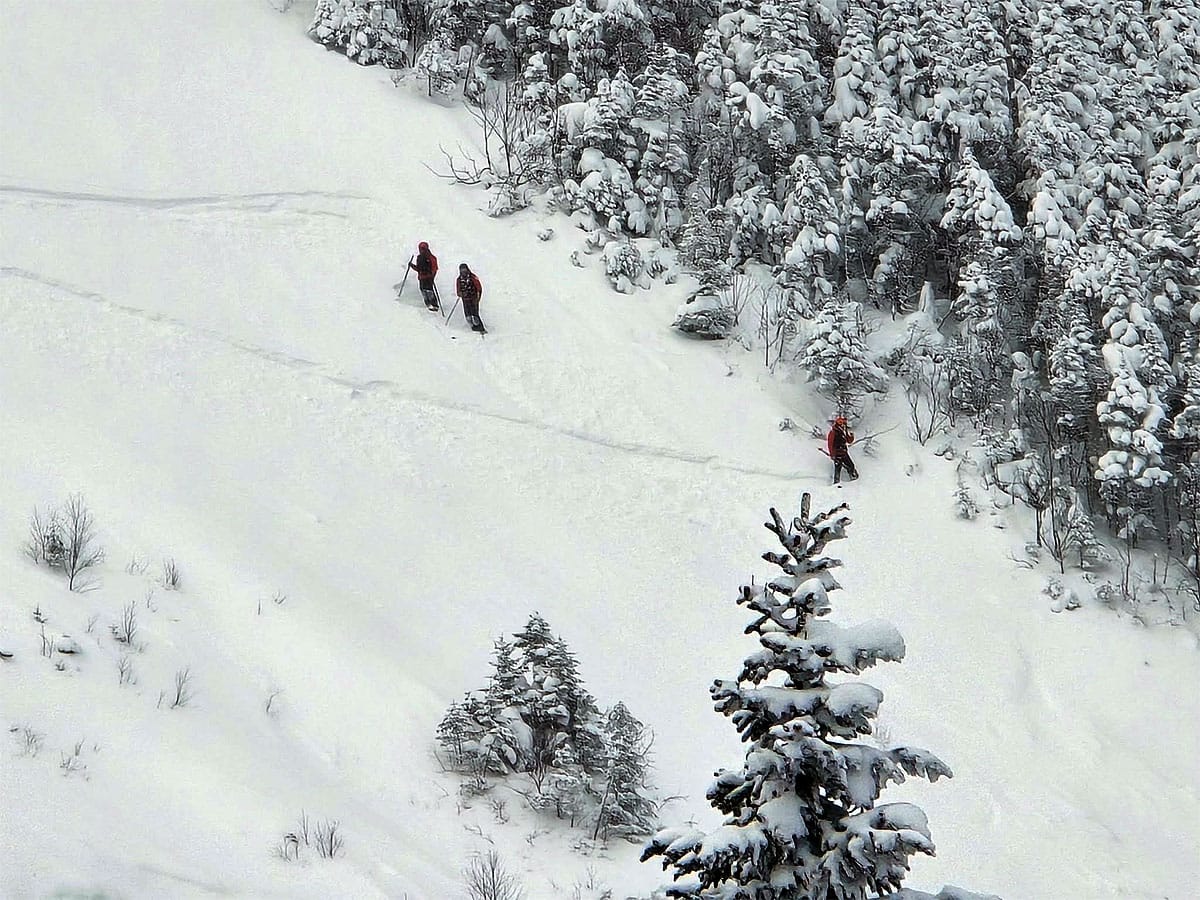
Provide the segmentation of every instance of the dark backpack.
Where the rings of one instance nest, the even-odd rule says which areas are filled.
[[[436,256],[430,252],[418,255],[416,263],[418,278],[425,280],[431,280],[435,277],[438,270],[438,265]]]

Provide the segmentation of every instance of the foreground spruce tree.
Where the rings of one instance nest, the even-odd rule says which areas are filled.
[[[934,854],[925,814],[909,803],[876,804],[882,789],[911,775],[935,780],[952,772],[928,751],[904,746],[884,751],[856,740],[870,733],[883,696],[875,687],[847,678],[831,681],[831,674],[854,675],[880,661],[900,661],[906,648],[892,625],[878,621],[845,628],[823,620],[830,610],[828,594],[839,587],[830,570],[841,562],[825,555],[827,542],[843,538],[850,521],[845,504],[810,516],[810,495],[804,494],[800,516],[787,524],[774,508],[767,526],[778,538],[784,550],[762,556],[783,571],[765,584],[743,586],[737,601],[756,615],[745,631],[757,633],[761,649],[749,656],[736,680],[716,680],[710,690],[718,712],[729,717],[749,746],[742,766],[719,771],[707,794],[710,804],[726,816],[723,826],[708,834],[689,827],[663,829],[646,845],[642,859],[662,856],[664,869],[673,867],[676,884],[667,890],[668,896],[730,900],[859,900],[899,890],[913,853]]]

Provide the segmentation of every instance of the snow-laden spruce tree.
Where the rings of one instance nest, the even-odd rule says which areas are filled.
[[[810,514],[811,496],[804,494],[799,517],[787,523],[774,508],[766,527],[776,535],[784,551],[763,553],[763,557],[782,571],[766,583],[744,585],[737,600],[755,615],[746,631],[756,633],[761,648],[746,658],[743,669],[734,680],[716,680],[710,689],[716,710],[730,719],[748,745],[742,766],[719,771],[706,796],[725,817],[724,825],[709,834],[689,826],[661,830],[646,846],[642,858],[662,857],[664,868],[673,868],[675,884],[667,890],[668,896],[730,900],[860,900],[899,890],[913,853],[934,853],[926,818],[921,809],[909,803],[876,804],[884,787],[909,775],[935,779],[952,774],[944,763],[926,750],[906,747],[883,750],[864,743],[883,698],[880,690],[851,678],[879,661],[900,661],[905,650],[902,638],[891,624],[876,621],[846,628],[827,621],[830,593],[839,587],[831,570],[841,562],[825,554],[827,543],[844,538],[850,520],[845,503],[822,513]]]
[[[684,63],[677,51],[665,45],[656,45],[651,52],[645,69],[635,80],[635,100],[631,125],[642,134],[643,147],[635,186],[646,205],[653,231],[665,242],[683,224],[682,189],[691,175],[683,125],[691,90],[678,74]]]
[[[1141,528],[1134,528],[1135,521],[1150,527],[1150,519],[1134,512],[1149,507],[1152,489],[1167,483],[1171,477],[1162,455],[1162,445],[1158,432],[1166,422],[1165,395],[1176,383],[1167,361],[1167,349],[1151,308],[1145,302],[1145,286],[1140,279],[1136,261],[1121,241],[1111,240],[1100,259],[1098,292],[1107,308],[1101,321],[1109,336],[1101,351],[1112,381],[1106,397],[1097,404],[1097,422],[1106,433],[1109,450],[1098,458],[1095,473],[1111,519],[1126,542],[1135,543]]]
[[[313,19],[309,27],[309,36],[328,47],[342,50],[346,56],[364,65],[392,61],[398,58],[401,46],[400,29],[396,9],[382,0],[316,0]]]
[[[649,772],[649,754],[652,737],[649,730],[619,701],[605,716],[603,727],[605,739],[604,770],[604,786],[600,797],[593,836],[628,835],[646,835],[658,824],[655,804],[647,795],[647,783]]]
[[[791,166],[792,187],[784,205],[782,217],[772,230],[771,239],[786,248],[777,281],[788,297],[790,307],[807,316],[830,303],[834,293],[835,272],[841,256],[840,227],[840,212],[827,175],[812,156],[803,153],[796,156]]]
[[[861,310],[858,304],[849,302],[831,302],[818,312],[811,325],[801,358],[801,365],[807,370],[809,379],[816,381],[819,389],[833,397],[840,414],[857,416],[863,394],[886,391],[888,378],[881,366],[872,359],[865,342]]]

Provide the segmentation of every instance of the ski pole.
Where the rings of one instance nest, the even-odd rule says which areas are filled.
[[[450,320],[454,313],[457,309],[461,298],[456,297],[456,301],[450,312],[445,318],[445,322],[448,326]]]
[[[404,276],[397,290],[398,297],[402,292],[406,283],[411,267],[412,263],[415,258],[414,256],[410,256],[410,260],[408,265],[406,268]]]

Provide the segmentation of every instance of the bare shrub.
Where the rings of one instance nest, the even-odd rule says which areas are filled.
[[[530,105],[522,102],[520,92],[507,83],[489,82],[484,88],[468,99],[467,109],[481,131],[482,159],[459,144],[457,155],[441,148],[447,171],[438,171],[426,165],[436,176],[461,184],[485,186],[494,189],[503,202],[493,205],[493,214],[512,211],[527,206],[529,187],[547,177],[535,155],[530,153],[528,139],[537,127],[536,113]]]
[[[174,558],[163,559],[162,570],[159,581],[165,590],[177,591],[181,588],[182,578],[177,562]]]
[[[344,854],[344,840],[339,821],[335,820],[325,820],[315,824],[303,810],[294,830],[285,834],[272,851],[276,857],[286,861],[294,861],[300,858],[302,852],[308,849],[314,849],[320,858],[330,860]]]
[[[136,676],[134,672],[132,659],[127,655],[122,655],[117,663],[119,681],[119,685],[132,685],[136,684]]]
[[[309,848],[311,833],[309,817],[302,811],[296,827],[293,831],[284,835],[274,849],[274,855],[285,861],[294,861],[299,859],[302,848]]]
[[[35,510],[30,519],[30,535],[24,551],[36,562],[60,569],[67,575],[69,590],[86,587],[80,580],[80,574],[104,561],[104,550],[96,544],[95,521],[82,496],[76,494],[69,497],[61,509],[44,511]]]
[[[11,731],[15,732],[19,732],[19,738],[22,744],[20,756],[37,757],[44,745],[44,734],[36,731],[31,726],[24,726],[19,728],[14,727]]]
[[[148,563],[135,554],[125,568],[126,573],[132,575],[144,575],[148,569]]]
[[[136,604],[132,601],[123,608],[120,620],[109,628],[115,640],[131,648],[136,648],[135,640],[138,632],[137,609]]]
[[[599,877],[593,865],[588,865],[583,878],[576,880],[571,887],[570,900],[612,900],[613,892]]]
[[[174,696],[170,705],[171,709],[181,708],[189,705],[194,695],[192,689],[190,667],[186,667],[176,672],[174,679]]]
[[[70,751],[64,751],[60,754],[61,758],[60,763],[60,769],[66,777],[74,774],[85,774],[87,767],[82,761],[81,756],[83,745],[85,741],[81,738]]]
[[[323,859],[334,859],[343,852],[343,834],[340,829],[340,823],[336,820],[326,820],[316,825],[312,835],[312,843],[315,847],[319,857]]]
[[[491,798],[490,803],[491,809],[496,822],[502,824],[507,823],[509,819],[506,807],[506,801],[499,798]]]
[[[299,859],[300,845],[296,834],[292,833],[287,833],[274,848],[274,855],[280,859],[286,861],[294,861]]]
[[[59,511],[54,509],[43,511],[35,508],[29,520],[30,535],[24,547],[25,553],[36,563],[41,563],[53,567],[61,567],[64,553],[63,530]]]
[[[468,900],[523,900],[525,892],[519,880],[505,868],[498,853],[492,849],[485,853],[474,856],[463,871],[463,878]]]

